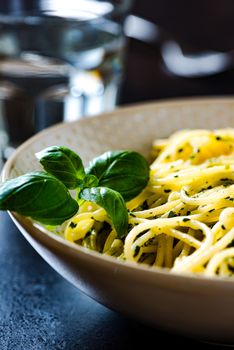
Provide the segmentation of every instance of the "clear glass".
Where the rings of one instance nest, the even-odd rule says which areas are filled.
[[[15,147],[32,135],[48,126],[58,122],[75,120],[84,116],[89,116],[113,109],[117,103],[119,90],[122,78],[125,40],[123,32],[123,23],[131,5],[129,0],[103,1],[81,0],[71,1],[51,0],[49,1],[38,1],[34,7],[30,8],[23,6],[9,6],[0,12],[0,148],[4,149],[4,157],[6,157],[10,147]]]

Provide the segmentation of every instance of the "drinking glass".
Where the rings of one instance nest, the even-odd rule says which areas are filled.
[[[8,1],[4,4],[0,4],[0,146],[4,158],[8,157],[9,151],[37,132],[55,123],[69,121],[111,110],[116,106],[122,78],[125,46],[126,42],[123,30],[123,25],[131,5],[131,0],[100,1],[86,0],[65,0],[30,1],[12,1]]]

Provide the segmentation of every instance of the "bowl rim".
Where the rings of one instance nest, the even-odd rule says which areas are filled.
[[[10,217],[24,228],[26,226],[31,228],[31,230],[26,232],[31,236],[34,237],[33,232],[35,230],[47,238],[60,244],[77,254],[77,253],[98,259],[109,264],[114,268],[119,266],[136,272],[139,271],[144,272],[153,276],[160,276],[166,278],[180,280],[181,282],[186,281],[192,283],[198,283],[204,285],[205,287],[210,286],[234,287],[234,279],[230,277],[210,276],[205,276],[188,273],[171,272],[169,268],[162,268],[154,266],[150,266],[129,261],[123,261],[118,259],[89,249],[68,241],[57,235],[47,230],[39,224],[35,223],[28,218],[11,211],[8,211]],[[201,97],[190,97],[170,99],[165,99],[154,101],[142,102],[118,107],[111,112],[107,112],[90,117],[78,119],[78,120],[65,123],[61,122],[47,128],[37,133],[21,144],[13,153],[4,165],[1,174],[1,181],[6,181],[9,177],[11,171],[19,154],[23,152],[31,145],[40,139],[45,137],[56,130],[62,129],[65,127],[71,128],[73,124],[89,124],[91,120],[98,119],[104,120],[110,117],[114,118],[123,117],[125,113],[134,112],[145,110],[149,110],[153,108],[168,107],[172,108],[176,106],[203,105],[213,103],[213,102],[223,104],[234,104],[234,96],[203,96]]]

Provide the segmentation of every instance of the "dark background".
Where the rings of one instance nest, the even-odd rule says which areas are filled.
[[[218,0],[198,0],[194,1],[180,0],[136,0],[131,13],[151,21],[159,27],[160,33],[158,40],[151,44],[149,44],[134,40],[129,40],[128,52],[126,64],[126,73],[120,102],[123,104],[156,99],[190,96],[208,95],[232,95],[234,92],[234,62],[233,58],[234,40],[234,1],[230,0],[225,0],[221,2]],[[161,52],[161,47],[164,42],[169,39],[174,40],[179,44],[186,54],[196,54],[209,51],[225,52],[230,54],[230,66],[221,73],[197,78],[185,78],[171,74],[166,68],[162,61]]]
[[[48,266],[23,238],[6,213],[0,213],[0,350],[30,350],[77,349],[82,350],[109,349],[113,350],[128,349],[146,349],[149,345],[154,348],[176,346],[187,348],[194,346],[208,349],[217,347],[193,340],[162,332],[140,324],[102,306],[83,294],[67,282]],[[219,74],[200,78],[184,78],[171,74],[163,64],[160,50],[163,42],[169,38],[173,38],[183,47],[186,52],[195,53],[207,50],[229,51],[233,49],[233,24],[234,4],[232,0],[214,1],[137,0],[132,11],[136,15],[141,16],[160,26],[160,38],[154,43],[150,44],[130,39],[126,59],[125,77],[120,100],[120,104],[126,104],[157,99],[176,97],[206,95],[232,95],[234,90],[234,75],[232,67]]]

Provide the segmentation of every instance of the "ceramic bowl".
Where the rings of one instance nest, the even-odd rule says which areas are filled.
[[[34,224],[25,218],[11,212],[12,218],[24,236],[35,249],[56,271],[86,294],[104,305],[154,327],[201,340],[222,343],[234,343],[234,279],[210,278],[173,274],[165,269],[154,268],[121,261],[86,249],[64,240]],[[55,145],[64,145],[73,149],[87,162],[94,157],[107,150],[120,149],[133,149],[149,156],[152,141],[157,138],[167,137],[176,130],[190,128],[212,128],[234,127],[234,98],[211,98],[209,99],[199,99],[168,101],[144,104],[118,109],[111,113],[90,118],[85,118],[76,122],[60,124],[43,131],[30,139],[18,148],[5,165],[2,174],[3,181],[29,171],[38,169],[38,163],[34,155],[38,151],[48,146]]]

